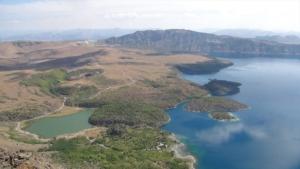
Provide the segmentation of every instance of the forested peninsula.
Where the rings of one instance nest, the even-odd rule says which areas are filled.
[[[238,102],[231,99],[219,97],[205,97],[203,98],[193,100],[185,105],[184,107],[189,111],[196,112],[207,112],[226,111],[235,111],[247,109],[250,107],[246,105]]]
[[[240,92],[240,90],[239,86],[243,85],[240,83],[234,82],[223,80],[211,79],[210,82],[204,85],[205,88],[210,91],[211,94],[217,96],[231,95],[236,94]]]

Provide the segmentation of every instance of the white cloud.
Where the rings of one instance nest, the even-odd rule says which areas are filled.
[[[257,127],[253,126],[250,126],[252,127],[247,127],[245,130],[249,135],[257,139],[265,139],[269,136],[266,134],[268,132],[263,131],[262,128]]]
[[[119,14],[114,14],[104,15],[104,18],[107,19],[155,19],[170,18],[168,19],[175,18],[198,18],[202,17],[199,15],[188,13],[181,14],[167,13],[146,13],[142,14],[134,13],[117,13]]]
[[[221,127],[220,126],[212,128],[212,129],[205,130],[198,133],[196,133],[197,138],[203,142],[214,145],[215,144],[220,144],[225,142],[229,140],[231,135],[237,133],[241,132],[243,129],[243,124],[239,123],[238,124],[228,125]]]
[[[112,0],[108,1],[102,0],[53,0],[51,1],[46,1],[16,4],[14,5],[0,4],[0,19],[1,29],[29,29],[38,28],[43,29],[47,28],[52,29],[56,28],[60,29],[81,28],[113,28],[117,27],[124,28],[136,28],[140,29],[151,28],[175,28],[200,29],[212,27],[219,28],[248,28],[267,29],[272,30],[276,29],[289,30],[299,30],[300,20],[299,1],[203,1],[175,1],[155,0],[151,1],[147,0],[134,0],[128,1]],[[15,24],[15,20],[21,21]]]
[[[198,132],[195,134],[198,139],[202,142],[207,143],[205,144],[212,145],[221,144],[226,142],[229,141],[230,137],[231,137],[235,134],[237,134],[243,132],[247,133],[250,137],[251,136],[257,140],[262,140],[267,138],[267,136],[266,132],[262,130],[263,129],[258,127],[252,126],[248,127],[241,123],[235,123],[237,124],[232,124],[221,126],[216,126],[216,127]]]
[[[151,18],[161,16],[163,15],[155,14],[145,14],[129,13],[117,13],[119,14],[114,14],[104,15],[104,18],[107,19],[134,19],[147,18]]]

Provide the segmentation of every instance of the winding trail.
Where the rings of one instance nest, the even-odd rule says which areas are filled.
[[[38,135],[31,133],[27,131],[22,130],[20,124],[22,123],[20,122],[25,122],[30,120],[34,120],[42,118],[48,115],[56,112],[62,110],[65,105],[65,102],[67,98],[65,97],[64,96],[64,100],[61,107],[54,111],[43,115],[41,116],[35,117],[35,118],[22,121],[21,121],[17,123],[17,127],[14,129],[20,133],[33,136],[36,140],[43,141],[49,141],[49,139],[40,139]]]
[[[102,90],[101,90],[95,95],[89,98],[90,99],[92,99],[96,97],[102,93],[103,91],[111,89],[109,88],[110,87],[106,88]]]
[[[136,82],[131,76],[127,76],[128,78],[131,82],[127,84],[119,86],[113,87],[109,87],[99,91],[97,94],[89,98],[90,99],[92,99],[96,97],[102,93],[103,92],[110,89],[114,88],[118,88],[130,85]],[[126,72],[122,71],[118,71],[121,72],[123,75],[124,77],[126,74]]]
[[[132,80],[132,77],[127,75],[128,78],[131,82],[127,84],[121,86],[115,87],[117,88],[130,85],[136,82],[133,78]],[[119,70],[119,73],[120,71],[123,75],[124,77],[126,74],[126,72],[122,71]]]

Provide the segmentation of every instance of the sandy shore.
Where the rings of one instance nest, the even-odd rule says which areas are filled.
[[[177,139],[174,133],[170,133],[172,134],[169,136],[171,139],[176,141],[178,143],[173,145],[170,148],[171,151],[174,151],[175,155],[175,157],[183,159],[186,159],[190,161],[189,164],[189,169],[195,169],[194,164],[195,166],[196,161],[195,157],[191,155],[185,155],[185,152],[184,154],[183,149],[186,145],[182,143],[180,143],[179,139]],[[188,99],[190,100],[185,100],[179,103],[173,107],[166,109],[164,110],[166,111],[170,109],[172,109],[176,108],[179,104],[193,100],[194,99]],[[163,125],[165,125],[170,122],[171,118],[169,116],[169,120]]]
[[[189,166],[190,169],[195,169],[194,164],[195,166],[196,161],[195,157],[191,155],[185,155],[184,150],[183,150],[186,145],[182,143],[180,143],[180,141],[176,138],[175,134],[172,133],[169,137],[174,140],[178,142],[177,144],[173,145],[170,147],[171,151],[174,151],[177,158],[186,159],[190,161]]]

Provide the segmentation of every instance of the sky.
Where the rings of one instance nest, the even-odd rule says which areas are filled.
[[[113,28],[134,29],[149,29],[153,28],[166,29],[174,28],[198,30],[213,28],[220,29],[253,29],[289,31],[300,31],[300,0],[282,0],[278,1],[264,0],[254,0],[250,1],[244,0],[221,0],[223,1],[213,0],[208,1],[204,0],[193,1],[191,0],[174,0],[170,1],[162,0],[133,0],[129,1],[123,0],[0,0],[0,30],[56,30],[79,29],[109,29]]]

